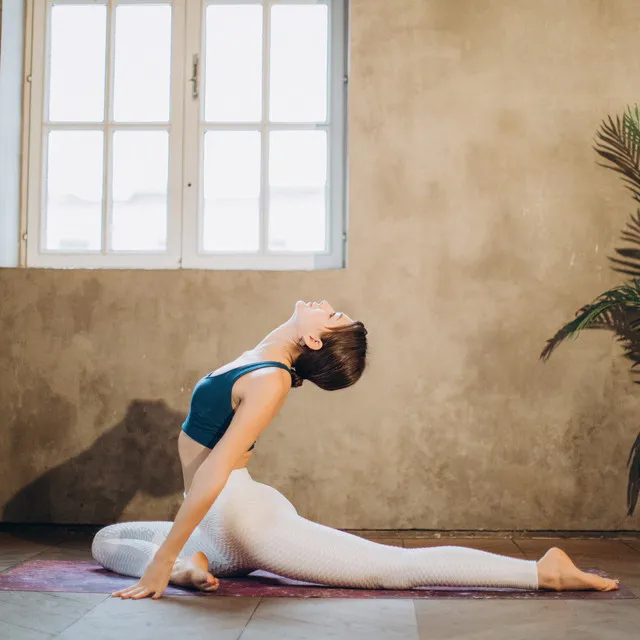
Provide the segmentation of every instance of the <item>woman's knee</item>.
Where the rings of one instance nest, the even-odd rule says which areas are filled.
[[[95,544],[96,541],[103,541],[110,538],[118,538],[125,537],[126,532],[126,528],[130,523],[115,523],[103,527],[97,531],[93,540]]]
[[[106,543],[107,541],[118,537],[117,534],[116,525],[109,525],[99,530],[95,535],[92,541],[91,550],[92,557],[101,564],[104,564],[104,558]]]
[[[105,555],[114,545],[118,540],[130,537],[135,538],[131,529],[131,523],[127,522],[110,524],[98,530],[93,539],[91,547],[91,551],[93,558],[102,564],[104,563]]]

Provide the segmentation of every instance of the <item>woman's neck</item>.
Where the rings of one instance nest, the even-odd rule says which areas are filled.
[[[298,342],[300,338],[297,334],[294,323],[289,320],[272,331],[259,343],[246,353],[259,354],[262,359],[282,362],[289,367],[293,365],[299,353],[299,349]]]

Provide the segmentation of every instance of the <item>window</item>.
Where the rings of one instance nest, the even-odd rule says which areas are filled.
[[[31,73],[26,94],[29,100],[27,219],[27,266],[50,267],[285,269],[339,268],[343,266],[345,229],[345,0],[156,0],[149,2],[134,0],[32,0]]]

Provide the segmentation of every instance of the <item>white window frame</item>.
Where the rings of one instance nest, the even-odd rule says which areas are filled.
[[[60,0],[61,4],[108,4],[105,124],[69,123],[48,123],[43,118],[46,97],[47,59],[51,0],[27,0],[28,18],[25,51],[26,70],[24,98],[26,118],[23,142],[26,195],[21,212],[27,231],[21,239],[26,245],[26,266],[52,268],[96,268],[282,270],[338,269],[345,266],[346,242],[346,162],[347,0],[190,0]],[[110,216],[103,215],[103,250],[99,252],[75,252],[47,251],[43,249],[43,199],[46,193],[44,161],[46,157],[45,141],[49,130],[105,130],[103,205],[109,212],[108,200],[111,190],[111,141],[114,130],[148,130],[169,128],[170,136],[167,247],[165,252],[106,251],[110,234]],[[210,4],[236,4],[264,4],[263,33],[263,121],[254,125],[203,125],[204,93],[201,85],[197,101],[191,97],[194,55],[202,62],[206,7]],[[302,253],[267,250],[268,167],[265,163],[270,131],[279,129],[328,130],[327,217],[326,251]],[[202,251],[202,208],[200,200],[203,164],[203,131],[212,129],[255,130],[262,132],[262,171],[260,228],[261,250],[255,253],[215,253]],[[280,4],[312,4],[327,3],[329,12],[328,99],[327,121],[319,125],[268,123],[269,85],[269,40],[271,7]],[[172,4],[171,124],[120,124],[112,122],[113,50],[115,5],[125,3]],[[202,73],[197,80],[202,84]]]
[[[50,16],[52,4],[49,0],[33,0],[32,68],[31,77],[30,124],[28,154],[27,243],[27,266],[69,268],[170,268],[179,266],[180,254],[180,212],[182,173],[181,153],[182,149],[183,103],[179,92],[173,88],[183,84],[182,73],[183,68],[185,0],[153,0],[154,4],[172,4],[172,28],[171,99],[169,124],[120,124],[112,122],[113,102],[113,55],[115,30],[114,9],[116,4],[145,3],[152,4],[150,0],[139,2],[135,0],[114,0],[98,1],[94,4],[107,5],[107,39],[105,109],[105,119],[103,124],[65,122],[57,123],[45,122],[43,116],[47,99],[46,86],[49,62],[47,54],[49,41]],[[102,252],[75,252],[49,251],[43,249],[43,203],[46,190],[45,179],[46,137],[51,130],[100,130],[105,132],[103,157],[104,161]],[[167,250],[162,252],[106,251],[110,236],[110,216],[103,213],[109,210],[112,175],[111,166],[113,133],[122,130],[162,130],[169,129],[169,165],[167,232]],[[61,4],[91,4],[91,0],[62,0]]]
[[[24,61],[22,55],[24,48],[24,34],[25,10],[22,0],[0,0],[0,90],[0,267],[16,267],[19,263],[19,254],[21,178],[22,94]]]

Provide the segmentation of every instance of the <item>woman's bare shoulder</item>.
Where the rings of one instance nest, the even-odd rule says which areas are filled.
[[[288,371],[280,368],[273,367],[266,367],[251,372],[243,376],[238,382],[241,382],[239,391],[243,399],[247,399],[251,398],[252,401],[263,401],[272,398],[284,398],[291,388],[291,376]]]

